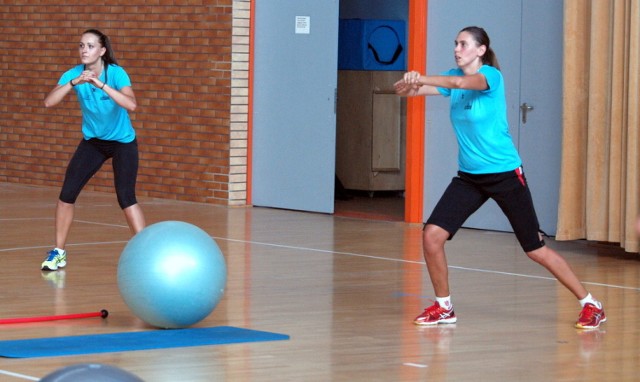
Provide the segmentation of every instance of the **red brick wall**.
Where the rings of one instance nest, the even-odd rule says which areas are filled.
[[[138,103],[138,110],[130,115],[137,131],[141,157],[137,191],[139,195],[228,205],[229,187],[229,173],[231,82],[232,0],[144,0],[112,1],[105,5],[90,5],[86,2],[60,6],[58,1],[41,0],[34,5],[0,5],[0,165],[0,181],[35,185],[60,186],[67,163],[81,137],[79,105],[72,93],[61,104],[49,109],[44,108],[43,99],[56,84],[61,74],[79,61],[77,48],[81,33],[88,28],[100,29],[109,36],[117,59],[130,75]],[[87,186],[86,190],[113,192],[111,162],[109,161]]]

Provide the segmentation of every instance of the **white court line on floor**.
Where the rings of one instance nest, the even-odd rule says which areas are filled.
[[[129,242],[126,240],[119,240],[121,241],[98,242],[93,242],[77,243],[67,244],[66,247],[86,246],[89,245],[106,245],[126,243]],[[7,252],[21,250],[42,249],[44,248],[51,249],[51,244],[46,246],[36,246],[24,247],[8,248],[0,249],[0,252]]]
[[[125,228],[129,229],[128,225],[118,224],[111,224],[107,223],[95,222],[83,220],[77,220],[77,219],[73,221],[83,223],[97,225],[113,227]]]
[[[258,245],[268,246],[296,250],[300,250],[323,253],[366,258],[378,260],[425,265],[424,261],[417,261],[382,257],[346,252],[340,252],[329,250],[318,249],[269,243],[242,240],[217,237],[213,237],[214,239]],[[448,268],[474,272],[479,272],[519,277],[545,280],[556,281],[558,280],[553,277],[531,275],[491,270],[456,266],[449,265]],[[585,284],[620,289],[640,291],[640,287],[633,287],[621,285],[608,284],[593,282],[583,282],[581,283]]]
[[[103,226],[123,228],[129,228],[128,225],[120,224],[114,224],[99,222],[83,220],[79,219],[75,219],[74,222]],[[43,220],[54,220],[54,218],[0,218],[0,221],[22,221]]]
[[[38,381],[41,379],[39,378],[38,378],[21,374],[17,373],[10,372],[5,370],[0,370],[0,374],[3,374],[9,376],[23,379],[33,381]]]
[[[54,218],[0,218],[0,221],[23,221],[42,220],[54,220]]]
[[[407,366],[419,368],[428,368],[428,365],[414,363],[408,362],[407,363],[403,363],[404,366]]]
[[[227,241],[289,249],[294,250],[300,250],[331,254],[342,255],[380,260],[414,264],[425,265],[424,261],[417,261],[401,259],[388,258],[348,252],[342,252],[304,247],[269,243],[227,238],[212,236],[215,240],[223,240]],[[472,268],[449,265],[448,268],[474,272],[479,272],[526,278],[556,281],[554,277],[531,275],[491,270],[475,268]],[[633,287],[621,285],[582,281],[583,284],[612,288],[629,290],[640,291],[640,287]],[[128,241],[113,241],[111,242],[80,243],[70,244],[66,246],[96,245],[125,243]],[[50,246],[40,246],[36,247],[12,248],[4,249],[0,249],[0,252],[5,252],[19,250],[31,249],[50,248]],[[75,221],[91,224],[107,226],[111,226],[127,228],[126,225],[109,224],[80,220]],[[1,220],[30,220],[28,219],[0,219]]]

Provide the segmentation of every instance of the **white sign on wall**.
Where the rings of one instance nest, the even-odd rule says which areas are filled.
[[[310,34],[310,17],[308,16],[296,16],[295,21],[295,33],[298,34]]]

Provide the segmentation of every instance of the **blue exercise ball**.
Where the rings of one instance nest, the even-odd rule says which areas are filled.
[[[160,328],[181,328],[190,326],[206,318],[219,303],[223,295],[227,277],[226,263],[218,245],[207,233],[195,225],[178,221],[164,221],[147,227],[135,235],[126,245],[119,260],[117,274],[119,291],[126,304],[136,316],[150,325]]]
[[[40,379],[41,382],[145,382],[135,375],[116,367],[102,364],[77,364],[61,368]]]

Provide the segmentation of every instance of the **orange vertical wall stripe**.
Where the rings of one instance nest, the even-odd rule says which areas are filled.
[[[405,200],[405,221],[413,223],[423,222],[424,175],[424,156],[425,101],[424,97],[412,97],[407,99],[407,130]],[[426,73],[426,31],[428,0],[409,0],[408,46],[408,69]]]
[[[253,126],[253,106],[254,72],[255,38],[255,0],[250,0],[250,20],[249,43],[249,62],[248,85],[248,108],[247,131],[247,172],[246,195],[246,205],[252,205],[252,150],[253,146],[252,142]]]

